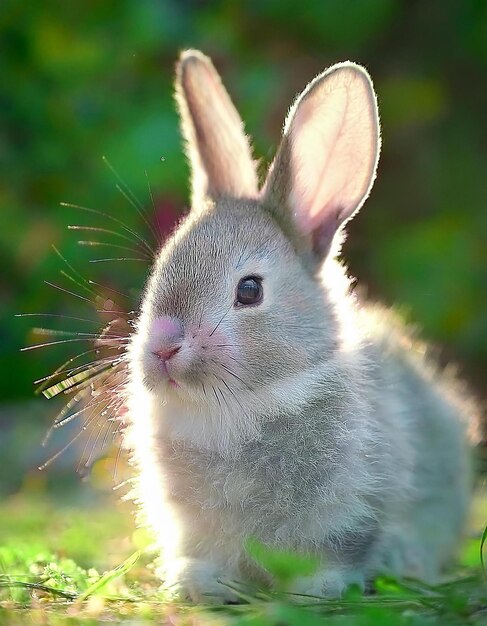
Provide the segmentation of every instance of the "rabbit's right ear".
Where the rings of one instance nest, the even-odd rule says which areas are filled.
[[[375,94],[368,74],[362,67],[352,63],[342,63],[334,66],[314,79],[299,97],[289,113],[284,129],[282,142],[268,176],[263,192],[263,202],[281,223],[287,224],[291,234],[296,232],[308,240],[313,254],[320,260],[328,251],[335,234],[360,208],[367,197],[374,181],[380,148],[379,123]]]
[[[183,133],[187,146],[187,152],[192,172],[192,203],[195,208],[207,198],[228,197],[256,197],[258,193],[258,184],[256,170],[252,159],[250,146],[244,131],[243,124],[210,59],[197,50],[188,50],[182,53],[177,67],[176,88],[176,96],[179,106]]]

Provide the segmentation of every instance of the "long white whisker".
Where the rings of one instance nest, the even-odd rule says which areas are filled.
[[[137,233],[132,229],[125,224],[120,220],[110,215],[100,211],[87,207],[70,203],[61,202],[61,206],[64,206],[78,209],[90,213],[99,215],[121,226],[123,230],[129,233],[135,237],[148,251],[152,256],[154,253],[154,251],[144,239]]]

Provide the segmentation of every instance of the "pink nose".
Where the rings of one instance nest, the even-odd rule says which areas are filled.
[[[178,353],[181,347],[182,346],[171,346],[173,347],[161,348],[153,352],[156,356],[160,357],[164,362],[169,361],[174,355]]]

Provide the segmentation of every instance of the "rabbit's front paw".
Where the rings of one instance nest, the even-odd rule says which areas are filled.
[[[198,559],[180,559],[177,564],[175,573],[172,578],[169,584],[171,593],[183,600],[189,600],[195,603],[210,604],[222,604],[238,602],[238,597],[229,587],[225,585],[226,581],[230,582],[230,577],[222,572],[221,568],[211,562]]]
[[[363,591],[365,588],[365,578],[363,572],[356,570],[334,569],[319,570],[314,576],[300,578],[296,580],[291,589],[292,593],[321,597],[340,597],[349,586],[356,585]]]

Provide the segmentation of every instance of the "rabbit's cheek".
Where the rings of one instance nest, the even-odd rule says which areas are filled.
[[[181,351],[181,357],[187,356],[187,369],[192,378],[199,378],[211,375],[216,375],[224,373],[224,367],[229,367],[237,358],[234,343],[228,333],[222,330],[218,329],[214,326],[202,327],[198,333],[191,334],[187,341],[187,348]]]

